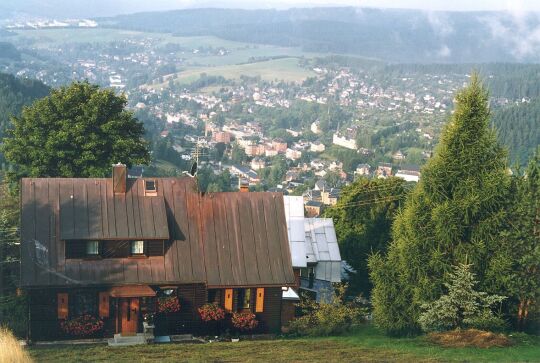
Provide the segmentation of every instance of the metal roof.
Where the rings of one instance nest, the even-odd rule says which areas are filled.
[[[163,196],[143,196],[141,191],[142,183],[132,183],[130,189],[124,194],[120,195],[111,193],[112,183],[111,179],[36,179],[30,182],[30,192],[46,192],[42,189],[47,183],[47,193],[56,192],[60,201],[60,240],[87,239],[169,239],[169,232]]]
[[[111,179],[24,178],[21,182],[21,286],[37,286],[153,284],[207,283],[210,287],[229,286],[287,286],[295,283],[288,243],[283,198],[280,193],[198,193],[195,179],[188,177],[176,178],[151,178],[157,181],[157,196],[144,196],[144,179],[128,179],[126,195],[113,196]],[[164,256],[154,256],[143,259],[109,258],[89,261],[65,258],[64,250],[71,237],[79,239],[94,238],[126,239],[153,238],[166,240]]]
[[[289,234],[289,241],[291,248],[293,267],[298,268],[306,267],[308,264],[312,265],[316,265],[316,278],[333,282],[341,282],[341,258],[335,230],[332,219],[328,218],[305,218],[303,210],[303,197],[285,196],[284,198],[286,217]]]
[[[284,198],[285,212],[288,232],[288,236],[290,247],[293,267],[307,267],[305,239],[304,214],[304,205],[302,196],[285,196]]]

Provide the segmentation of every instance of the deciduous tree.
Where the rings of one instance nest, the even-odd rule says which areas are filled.
[[[98,177],[110,174],[111,164],[121,162],[130,166],[134,164],[146,164],[149,160],[149,154],[146,142],[142,138],[144,134],[143,125],[133,117],[132,113],[125,110],[127,101],[125,97],[115,95],[112,90],[102,90],[97,86],[84,82],[76,82],[70,85],[53,90],[49,96],[36,101],[30,106],[24,107],[21,116],[12,118],[13,127],[5,139],[2,148],[7,160],[17,166],[20,175],[39,177]]]

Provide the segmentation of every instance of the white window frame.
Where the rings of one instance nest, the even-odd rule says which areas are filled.
[[[136,241],[131,241],[130,245],[130,249],[131,255],[144,255],[144,247],[145,245],[144,240],[134,240]]]
[[[86,241],[85,250],[85,254],[88,256],[98,256],[99,254],[99,241],[95,240],[89,240],[91,241]]]

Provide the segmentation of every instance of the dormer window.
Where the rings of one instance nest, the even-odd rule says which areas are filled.
[[[134,241],[131,241],[131,254],[134,255],[143,255],[144,253],[144,241],[142,240],[138,240]]]
[[[86,244],[86,255],[89,256],[98,256],[99,254],[99,241],[87,241]]]
[[[145,190],[145,195],[148,196],[157,196],[157,183],[155,179],[150,179],[146,180],[145,178],[144,182]]]

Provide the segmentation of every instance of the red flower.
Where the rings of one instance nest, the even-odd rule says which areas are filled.
[[[252,330],[258,326],[258,322],[254,313],[248,312],[241,312],[239,313],[233,313],[231,320],[234,327],[238,329],[243,331],[247,331]]]
[[[158,311],[162,313],[178,312],[180,309],[180,304],[178,298],[179,297],[173,296],[171,297],[164,297],[158,298]]]
[[[65,333],[76,336],[85,336],[93,334],[103,329],[104,323],[101,319],[94,317],[90,315],[86,314],[78,317],[73,318],[69,320],[65,320],[60,323],[61,328]]]
[[[216,303],[208,303],[198,308],[198,311],[202,320],[206,322],[213,321],[211,320],[218,321],[224,319],[225,315],[225,311]]]

